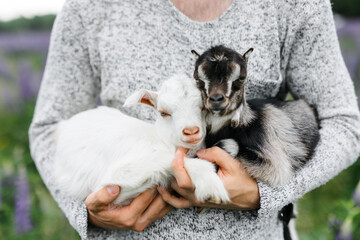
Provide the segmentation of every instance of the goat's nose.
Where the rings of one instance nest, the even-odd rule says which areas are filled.
[[[221,94],[214,94],[210,96],[210,102],[215,103],[213,104],[218,104],[222,103],[225,99],[223,95]]]
[[[188,127],[183,129],[183,134],[187,136],[194,135],[198,134],[200,129],[198,128],[200,127]]]

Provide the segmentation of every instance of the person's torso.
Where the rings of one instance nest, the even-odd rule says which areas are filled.
[[[201,53],[212,46],[222,44],[243,53],[251,47],[255,49],[250,58],[248,68],[247,91],[247,98],[267,98],[276,96],[282,83],[280,60],[281,45],[278,33],[278,24],[276,8],[270,1],[235,0],[228,10],[217,20],[204,23],[192,21],[180,12],[167,0],[146,1],[134,0],[103,0],[97,3],[99,8],[93,17],[87,16],[85,24],[88,29],[90,39],[89,44],[89,52],[94,71],[99,75],[101,82],[101,99],[103,104],[120,109],[128,114],[142,119],[153,120],[154,116],[151,109],[141,106],[131,109],[124,109],[122,105],[127,97],[135,90],[142,88],[156,90],[161,83],[175,73],[184,73],[191,77],[194,70],[195,58],[191,52],[192,48]],[[108,238],[141,239],[262,239],[280,239],[282,235],[282,228],[275,211],[265,218],[256,218],[256,211],[236,211],[216,209],[212,209],[202,215],[196,214],[193,209],[174,210],[163,218],[158,220],[140,233],[129,231],[95,232],[89,233],[93,238],[108,236]]]
[[[243,53],[250,48],[254,48],[248,64],[247,93],[248,98],[263,98],[274,97],[278,93],[282,80],[280,68],[280,57],[281,45],[278,33],[278,24],[275,6],[268,1],[254,2],[249,0],[243,1],[235,0],[228,10],[218,19],[210,22],[196,22],[183,15],[169,0],[145,1],[133,1],[103,0],[102,9],[94,17],[93,24],[89,29],[89,35],[92,39],[90,46],[90,55],[93,64],[99,71],[101,82],[101,99],[104,104],[112,107],[121,108],[124,101],[134,90],[142,88],[156,90],[161,82],[176,73],[184,73],[192,77],[195,59],[191,52],[192,48],[200,53],[212,46],[222,44]],[[143,119],[153,119],[151,112],[137,107],[136,111],[123,109],[128,113]]]

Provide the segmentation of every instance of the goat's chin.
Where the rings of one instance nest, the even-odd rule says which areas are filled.
[[[232,112],[230,105],[229,104],[223,107],[219,108],[218,108],[210,106],[207,107],[208,110],[212,115],[220,117],[221,116],[225,116]]]
[[[198,141],[189,142],[183,141],[180,142],[179,146],[180,146],[184,148],[191,149],[195,149],[200,147],[203,141],[203,139],[199,139]]]
[[[208,106],[207,108],[210,113],[214,116],[219,117],[228,116],[234,114],[237,109],[236,104],[237,103],[229,103],[231,104],[227,104],[224,108],[212,108],[212,106]]]

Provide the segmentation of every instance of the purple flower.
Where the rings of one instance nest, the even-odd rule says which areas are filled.
[[[355,202],[355,206],[356,206],[360,207],[360,181],[359,181],[352,196],[352,198],[354,201]]]
[[[29,62],[24,60],[20,62],[18,68],[18,82],[20,90],[21,97],[25,100],[29,100],[33,98],[35,94],[33,91],[32,80],[32,71],[31,66]]]
[[[358,47],[360,44],[360,30],[359,32],[360,24],[360,19],[343,19],[345,20],[342,25],[338,30],[337,32],[340,37],[343,36],[352,36],[356,40]]]
[[[50,37],[50,32],[47,31],[43,32],[31,32],[9,33],[0,33],[0,49],[6,53],[21,52],[38,52],[47,53],[49,45]]]
[[[4,86],[1,86],[0,91],[0,101],[1,105],[5,107],[7,109],[16,109],[19,104],[19,102],[18,100],[10,90],[10,89],[7,88],[5,84]]]
[[[35,72],[32,76],[32,81],[31,85],[32,87],[32,91],[33,97],[36,97],[40,89],[41,82],[43,77],[43,70],[39,72]]]
[[[339,22],[341,22],[340,26],[337,31],[340,41],[340,43],[342,39],[346,40],[347,44],[351,43],[351,49],[348,47],[342,50],[347,67],[348,67],[351,74],[355,79],[356,75],[356,69],[358,66],[360,59],[359,57],[360,53],[360,20],[358,19],[351,20],[349,19],[342,19],[334,18]]]
[[[360,37],[360,19],[347,19],[336,16],[334,20],[338,23],[338,27],[337,31],[340,41],[346,43],[342,47],[342,53],[344,57],[344,60],[349,71],[352,77],[355,84],[357,95],[358,93],[358,97],[360,93]],[[360,107],[360,97],[358,101]]]
[[[25,168],[20,168],[19,171],[15,184],[16,189],[15,196],[15,225],[16,233],[20,235],[24,234],[31,230],[32,229],[32,225],[30,217],[30,203],[29,186],[26,173]]]
[[[2,77],[6,79],[11,79],[12,75],[12,74],[9,67],[8,63],[3,59],[0,56],[0,77]]]
[[[341,227],[339,232],[335,238],[335,240],[352,240],[353,238],[351,231],[352,232],[352,220],[347,218]]]

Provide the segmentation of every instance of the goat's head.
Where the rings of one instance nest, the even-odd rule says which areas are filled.
[[[204,138],[206,133],[205,121],[203,119],[202,102],[201,95],[193,80],[183,75],[177,75],[164,82],[159,92],[155,92],[143,89],[133,93],[126,101],[124,106],[131,106],[137,103],[142,103],[150,106],[154,108],[158,115],[155,125],[159,136],[166,142],[168,142],[176,146],[181,146],[187,148],[195,148],[199,146]]]
[[[253,50],[252,47],[242,55],[233,50],[220,45],[209,49],[200,55],[196,51],[192,50],[192,53],[198,57],[195,64],[194,78],[201,93],[204,103],[204,107],[214,115],[225,116],[230,114],[240,107],[241,103],[245,100],[245,82],[247,75],[247,63],[248,57]]]

